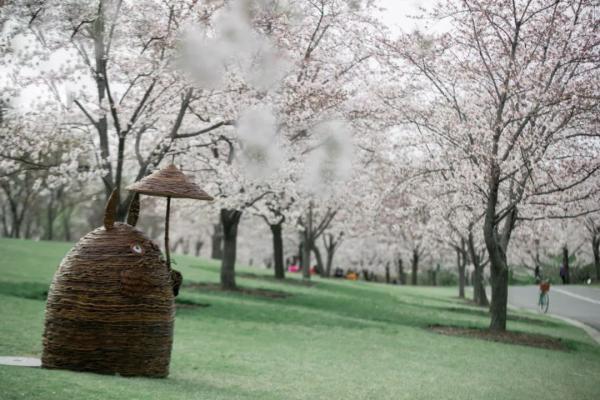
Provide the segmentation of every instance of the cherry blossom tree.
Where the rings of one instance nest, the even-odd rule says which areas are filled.
[[[589,235],[592,249],[593,257],[594,267],[596,274],[596,280],[600,282],[600,225],[597,221],[590,217],[585,222],[587,230]]]
[[[102,183],[107,196],[115,189],[120,192],[125,181],[139,180],[159,164],[164,157],[171,152],[175,142],[204,134],[231,122],[222,120],[212,122],[212,109],[207,107],[206,98],[210,96],[209,91],[195,90],[190,84],[190,79],[177,65],[180,53],[178,44],[188,24],[201,24],[218,8],[216,3],[207,4],[191,1],[143,1],[101,0],[84,3],[47,0],[49,1],[14,1],[2,8],[2,18],[8,18],[15,27],[9,36],[13,42],[32,41],[27,47],[17,45],[19,58],[12,62],[12,69],[32,68],[27,78],[29,86],[40,90],[44,88],[62,108],[73,108],[78,111],[71,113],[71,125],[88,125],[92,130],[97,166],[103,170]],[[123,197],[119,207],[118,218],[124,217],[131,195]],[[53,71],[49,74],[33,68],[42,61]]]
[[[278,248],[280,223],[297,219],[287,218],[291,200],[308,211],[310,202],[297,200],[303,195],[304,200],[324,186],[322,178],[326,176],[328,182],[344,178],[348,169],[349,142],[353,131],[346,122],[364,118],[368,113],[356,98],[366,83],[362,75],[368,71],[368,62],[375,52],[369,47],[375,41],[359,41],[354,39],[381,26],[368,15],[369,3],[323,0],[290,3],[282,2],[247,2],[243,8],[233,6],[228,11],[235,22],[225,32],[231,48],[236,50],[235,57],[224,57],[219,61],[233,70],[235,75],[226,77],[243,83],[244,95],[237,98],[230,116],[236,123],[235,129],[214,131],[208,136],[211,140],[199,138],[187,142],[181,149],[202,148],[213,153],[199,152],[193,155],[198,162],[197,169],[204,168],[222,176],[217,192],[227,205],[221,213],[226,242],[229,230],[233,237],[242,212],[249,210],[263,216],[272,228],[274,246]],[[309,230],[307,252],[315,251],[313,243],[322,231]],[[281,270],[281,251],[275,248],[277,270]],[[248,37],[252,38],[252,57],[247,56]],[[214,43],[204,43],[203,48],[215,48]],[[248,74],[249,66],[254,68],[254,74]],[[219,41],[219,32],[217,24],[215,36]]]
[[[540,211],[535,205],[552,196],[579,197],[585,182],[598,172],[597,158],[593,158],[595,149],[588,140],[591,116],[598,112],[598,44],[596,40],[597,25],[594,21],[594,7],[591,1],[516,1],[510,4],[487,1],[464,1],[446,2],[436,9],[433,17],[449,19],[452,27],[449,33],[431,37],[418,33],[403,36],[399,41],[389,44],[390,50],[399,61],[394,67],[413,78],[412,88],[418,93],[421,104],[401,114],[402,119],[437,137],[447,150],[446,154],[471,182],[470,189],[479,195],[480,205],[477,210],[483,217],[483,235],[491,266],[492,297],[490,330],[505,331],[508,276],[507,254],[511,235],[520,217],[532,209]],[[559,173],[567,170],[570,174],[559,179]],[[573,214],[573,210],[566,210],[565,215]]]

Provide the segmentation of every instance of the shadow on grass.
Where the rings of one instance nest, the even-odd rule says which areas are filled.
[[[516,331],[494,332],[487,329],[483,329],[476,327],[468,327],[444,326],[435,324],[428,327],[429,330],[444,335],[465,337],[491,341],[515,345],[519,345],[554,350],[564,351],[571,350],[565,341],[561,339],[545,335],[521,332]]]
[[[6,282],[0,281],[0,294],[16,297],[28,299],[45,301],[48,295],[49,285],[35,282],[21,282],[17,283],[13,282]]]
[[[181,287],[189,291],[212,292],[223,293],[227,295],[233,295],[252,296],[261,298],[276,299],[284,299],[291,296],[292,294],[284,291],[261,288],[250,288],[238,286],[237,290],[226,290],[221,288],[220,284],[210,283],[187,283]]]
[[[522,322],[530,324],[548,327],[558,327],[562,325],[557,322],[516,315],[508,313],[507,320],[511,321]],[[465,314],[485,317],[489,317],[489,313],[487,309],[481,308],[472,308],[450,307],[444,307],[439,309],[453,313]]]
[[[210,303],[204,303],[185,297],[180,296],[175,299],[175,303],[177,308],[177,310],[182,309],[190,309],[203,308],[210,307]]]
[[[443,297],[423,296],[407,291],[397,291],[386,288],[375,290],[370,284],[327,281],[319,281],[314,283],[318,290],[307,287],[283,284],[272,278],[268,286],[285,287],[288,291],[260,288],[243,288],[239,291],[222,291],[217,284],[191,283],[183,286],[181,295],[176,299],[178,311],[183,318],[212,318],[240,322],[310,327],[319,326],[347,329],[374,329],[388,332],[397,331],[403,326],[422,328],[437,324],[455,326],[485,328],[489,322],[487,310],[468,306],[458,307],[447,304],[455,302]],[[16,283],[10,282],[0,282],[0,294],[27,299],[45,301],[49,285],[31,282]],[[556,322],[509,314],[509,320],[545,327],[558,327],[562,325]],[[568,347],[575,347],[582,343],[576,342]],[[244,276],[253,280],[252,275]]]
[[[432,325],[448,325],[485,330],[489,323],[489,315],[486,309],[461,305],[463,300],[423,295],[406,291],[397,292],[389,289],[375,290],[370,284],[358,283],[348,283],[340,284],[334,281],[320,281],[316,282],[317,290],[286,286],[295,296],[279,299],[261,298],[230,293],[204,292],[195,291],[193,295],[200,297],[204,300],[209,299],[213,307],[196,314],[192,309],[186,316],[192,318],[212,318],[230,321],[256,323],[262,325],[279,325],[300,326],[308,328],[319,326],[352,330],[372,329],[384,332],[399,332],[401,327],[427,328]],[[563,326],[556,322],[509,314],[508,319],[547,328]],[[586,343],[563,339],[563,344],[572,349],[582,346],[586,348]],[[235,296],[243,301],[234,301]]]
[[[317,283],[312,281],[307,281],[300,279],[289,279],[291,278],[280,280],[282,279],[276,279],[274,276],[257,274],[253,273],[241,272],[236,274],[236,277],[248,279],[254,279],[279,284],[288,285],[307,286],[309,287],[317,285]]]
[[[277,324],[308,327],[323,326],[350,329],[360,329],[373,328],[388,331],[397,331],[401,326],[424,327],[439,321],[452,322],[456,320],[455,315],[449,314],[449,318],[445,318],[438,308],[425,306],[403,301],[385,292],[373,292],[365,289],[355,288],[354,296],[347,296],[347,287],[319,282],[319,288],[324,290],[309,293],[298,293],[292,297],[275,300],[244,296],[242,302],[231,301],[236,293],[193,292],[185,288],[185,293],[202,297],[203,302],[208,298],[213,306],[197,315],[201,318],[214,318],[232,321],[258,323],[262,325]],[[364,289],[371,296],[360,296]],[[482,319],[482,327],[487,322]],[[340,292],[339,296],[331,295]]]

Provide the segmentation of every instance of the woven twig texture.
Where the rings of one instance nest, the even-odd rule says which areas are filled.
[[[167,377],[168,373],[173,336],[174,312],[173,282],[158,246],[138,230],[129,225],[117,222],[112,229],[99,228],[84,236],[63,260],[54,277],[47,300],[43,344],[42,367],[55,368],[130,376]]]
[[[128,190],[148,195],[178,198],[186,198],[202,200],[212,200],[214,199],[198,186],[173,164],[172,164],[160,170],[159,170],[127,187]]]

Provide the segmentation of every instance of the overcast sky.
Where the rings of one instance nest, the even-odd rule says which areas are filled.
[[[418,0],[380,0],[380,5],[386,9],[383,13],[382,16],[383,21],[392,28],[395,32],[399,32],[400,30],[407,31],[413,31],[418,25],[418,21],[413,20],[409,16],[419,14],[419,6],[427,3],[431,3],[431,0],[420,1]]]
[[[390,28],[394,33],[398,33],[402,31],[407,32],[411,32],[418,28],[423,31],[429,31],[432,29],[426,26],[423,21],[415,20],[413,17],[422,13],[419,7],[430,9],[438,0],[380,0],[379,3],[385,9],[382,13],[381,18]],[[440,26],[434,26],[433,30],[438,31],[444,28]]]

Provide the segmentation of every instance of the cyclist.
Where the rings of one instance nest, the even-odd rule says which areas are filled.
[[[541,311],[546,312],[547,312],[548,307],[549,303],[549,298],[548,293],[550,289],[550,284],[549,280],[545,279],[544,279],[540,282],[539,286],[540,290],[538,304],[540,308]]]

